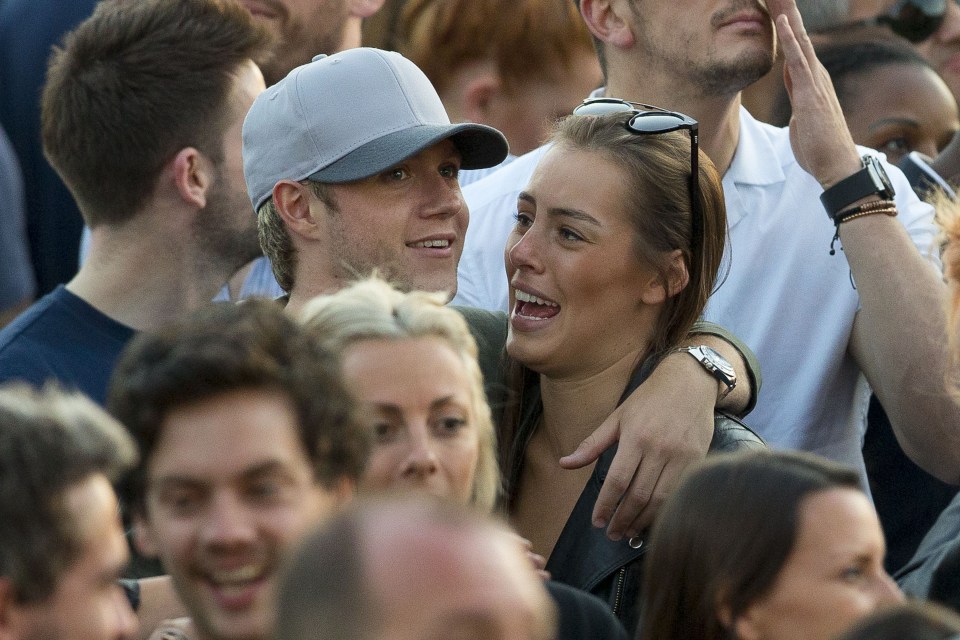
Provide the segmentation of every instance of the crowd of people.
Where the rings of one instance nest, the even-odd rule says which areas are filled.
[[[0,191],[5,219],[0,290],[0,638],[88,640],[526,639],[759,640],[957,637],[960,624],[960,218],[954,190],[960,178],[960,2],[938,0],[106,0],[70,3],[0,0]]]

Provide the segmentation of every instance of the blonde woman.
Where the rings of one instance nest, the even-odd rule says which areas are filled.
[[[374,493],[423,491],[444,500],[473,505],[484,513],[493,510],[500,488],[494,428],[485,395],[476,342],[462,314],[444,305],[445,296],[420,292],[402,293],[375,277],[355,284],[335,294],[314,299],[303,310],[301,318],[321,344],[339,357],[345,381],[367,410],[374,437],[367,468],[360,482],[360,492]],[[598,640],[627,640],[626,630],[601,601],[567,585],[548,580],[547,587],[559,609],[559,640],[589,637]],[[464,311],[475,322],[502,323],[502,319]],[[496,359],[502,347],[501,343],[485,345],[485,355]],[[546,560],[531,552],[534,565],[541,570]]]

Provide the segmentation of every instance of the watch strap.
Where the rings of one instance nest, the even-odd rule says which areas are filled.
[[[885,199],[890,199],[896,194],[887,180],[883,169],[876,158],[872,156],[864,156],[861,161],[862,169],[824,190],[820,197],[822,203],[831,219],[836,220],[838,214],[857,201],[872,195],[878,195]]]

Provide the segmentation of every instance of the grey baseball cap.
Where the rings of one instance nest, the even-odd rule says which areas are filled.
[[[307,179],[327,183],[346,183],[366,178],[385,170],[449,137],[461,154],[463,169],[487,168],[501,163],[509,152],[505,137],[493,127],[470,123],[452,124],[433,86],[416,65],[398,53],[371,48],[356,48],[328,56],[318,56],[311,62],[297,68],[257,97],[243,123],[243,162],[248,193],[255,211],[270,197],[276,182],[286,179],[297,181]]]

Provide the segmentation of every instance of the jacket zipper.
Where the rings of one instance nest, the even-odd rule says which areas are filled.
[[[620,568],[618,575],[616,586],[613,610],[614,615],[619,616],[622,596],[623,586],[625,580],[626,566]]]

